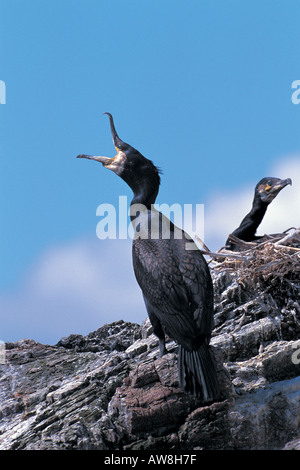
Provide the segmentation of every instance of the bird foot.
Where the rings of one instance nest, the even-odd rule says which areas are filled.
[[[161,357],[166,354],[168,353],[168,351],[165,346],[165,343],[163,341],[159,340],[159,357]]]

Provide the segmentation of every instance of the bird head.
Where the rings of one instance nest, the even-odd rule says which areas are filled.
[[[261,198],[261,200],[269,205],[282,189],[288,185],[292,185],[292,180],[289,178],[283,180],[278,178],[270,177],[265,177],[256,185],[255,192],[255,197]]]
[[[143,203],[148,204],[154,204],[158,191],[160,183],[159,169],[154,165],[152,161],[144,157],[140,152],[130,145],[121,140],[116,131],[112,115],[109,113],[105,113],[109,118],[111,131],[113,142],[117,152],[116,156],[112,158],[105,156],[95,156],[83,154],[78,155],[77,158],[84,158],[100,162],[106,168],[112,171],[122,178],[131,188],[137,197],[140,193],[144,199]]]

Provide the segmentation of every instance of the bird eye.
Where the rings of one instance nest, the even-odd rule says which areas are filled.
[[[270,180],[268,180],[266,184],[265,189],[267,192],[272,186],[272,181]]]

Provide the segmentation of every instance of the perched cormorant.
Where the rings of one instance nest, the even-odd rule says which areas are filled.
[[[251,211],[248,213],[242,221],[239,227],[232,232],[233,235],[241,240],[249,242],[264,238],[261,236],[256,236],[255,233],[265,214],[268,206],[285,186],[293,184],[290,178],[282,180],[278,178],[270,177],[265,177],[256,185],[255,190],[253,203]],[[228,237],[226,244],[227,249],[234,251],[239,247]]]
[[[178,364],[179,386],[201,398],[203,402],[215,401],[219,396],[219,388],[214,364],[210,354],[209,345],[213,323],[213,286],[208,266],[204,258],[189,236],[153,207],[159,190],[160,182],[160,172],[152,162],[131,146],[124,142],[118,137],[111,114],[106,113],[109,118],[113,142],[117,151],[116,157],[112,158],[100,156],[78,155],[79,158],[88,158],[102,163],[104,167],[113,171],[129,185],[133,192],[133,197],[130,208],[131,212],[131,221],[134,228],[134,236],[132,250],[134,272],[138,283],[142,291],[146,308],[155,334],[159,339],[160,357],[167,352],[165,345],[165,333],[178,343]]]

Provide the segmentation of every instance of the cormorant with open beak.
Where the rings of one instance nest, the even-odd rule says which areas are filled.
[[[201,398],[203,402],[211,402],[219,398],[219,388],[213,360],[210,353],[209,344],[213,322],[213,286],[208,266],[203,256],[189,236],[153,207],[159,190],[160,176],[158,168],[137,150],[121,140],[117,134],[111,114],[106,113],[109,118],[113,142],[118,154],[113,158],[101,156],[78,155],[79,158],[88,158],[102,163],[104,167],[113,171],[129,185],[133,192],[133,198],[130,206],[132,223],[134,228],[134,237],[132,251],[135,276],[142,291],[147,311],[155,334],[159,339],[160,357],[167,352],[165,345],[165,333],[178,343],[178,364],[179,386]]]
[[[256,231],[263,219],[269,204],[272,202],[282,189],[288,185],[292,185],[292,180],[289,178],[282,180],[278,178],[270,177],[265,177],[256,185],[255,190],[253,203],[251,211],[245,216],[238,228],[233,231],[231,234],[243,241],[249,242],[262,239],[262,236],[256,236]],[[233,251],[239,248],[237,246],[233,241],[231,241],[229,236],[226,242],[226,248]]]

